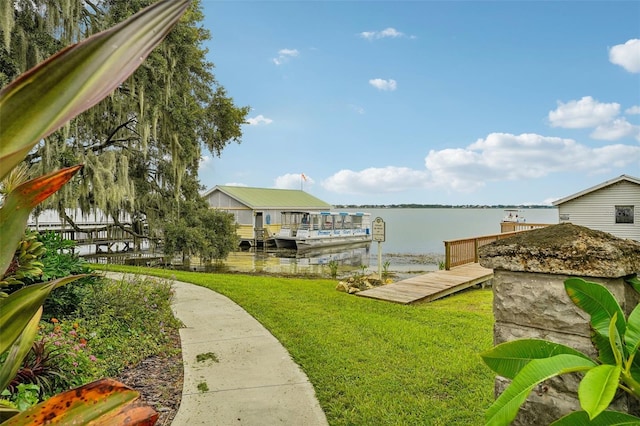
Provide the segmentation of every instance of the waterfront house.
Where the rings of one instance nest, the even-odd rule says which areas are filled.
[[[232,213],[238,226],[238,234],[240,238],[240,244],[246,246],[255,246],[271,240],[274,235],[278,233],[282,224],[282,211],[298,210],[311,211],[325,211],[330,209],[331,205],[301,190],[296,190],[218,185],[203,194],[210,207]]]
[[[606,232],[618,237],[640,241],[640,178],[624,175],[618,177],[553,202],[553,205],[558,207],[560,224],[568,222]]]

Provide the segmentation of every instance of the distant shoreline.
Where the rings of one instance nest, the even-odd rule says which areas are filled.
[[[558,207],[547,205],[452,205],[430,204],[400,204],[378,205],[343,205],[339,204],[334,206],[337,208],[346,208],[355,209],[376,208],[380,209],[389,208],[454,208],[477,209],[553,209]]]

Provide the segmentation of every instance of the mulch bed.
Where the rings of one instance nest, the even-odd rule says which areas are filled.
[[[155,426],[166,426],[171,425],[180,405],[183,387],[183,368],[180,338],[177,330],[171,335],[171,340],[174,350],[171,355],[162,355],[149,357],[138,364],[125,370],[115,379],[140,392],[142,401],[156,410],[160,416]]]

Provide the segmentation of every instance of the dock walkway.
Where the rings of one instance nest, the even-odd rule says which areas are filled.
[[[410,278],[390,284],[355,293],[359,296],[377,299],[404,304],[408,304],[419,301],[432,301],[487,281],[493,279],[493,270],[485,268],[476,263],[470,263],[455,267],[448,270],[441,270]]]

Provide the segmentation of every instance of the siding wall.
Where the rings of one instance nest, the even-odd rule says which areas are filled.
[[[240,225],[245,225],[250,226],[253,230],[254,222],[254,211],[249,207],[235,199],[217,190],[208,195],[206,199],[210,207],[222,210],[234,214],[236,223]],[[282,209],[261,209],[256,212],[263,212],[263,225],[281,225],[281,213]],[[267,215],[269,215],[269,224],[267,224]]]
[[[558,205],[560,222],[567,222],[610,233],[615,236],[640,241],[640,185],[626,181],[622,181]],[[615,205],[634,205],[634,224],[627,224],[615,223]],[[569,219],[563,219],[566,215]]]
[[[206,199],[212,209],[213,208],[223,210],[234,215],[236,223],[240,225],[250,225],[252,229],[254,222],[253,211],[249,207],[241,203],[237,200],[217,190],[208,195]]]

